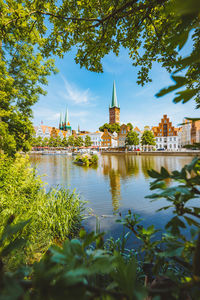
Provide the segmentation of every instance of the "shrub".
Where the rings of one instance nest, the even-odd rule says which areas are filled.
[[[92,163],[93,164],[97,164],[98,162],[98,156],[96,155],[92,155],[91,159]]]
[[[85,155],[80,155],[76,156],[75,161],[73,162],[78,163],[85,165],[85,166],[96,165],[98,162],[98,156],[96,155],[89,155],[83,154]]]

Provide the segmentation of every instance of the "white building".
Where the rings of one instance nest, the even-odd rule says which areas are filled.
[[[192,122],[188,120],[184,119],[183,122],[181,136],[181,146],[188,145],[186,144],[191,144],[191,124]]]
[[[157,137],[155,138],[156,142],[156,149],[163,149],[171,151],[178,151],[178,150],[180,147],[180,138],[177,134],[177,136],[172,136],[168,137],[170,136],[165,137],[167,136]]]
[[[114,148],[118,147],[118,135],[115,131],[112,135],[111,133],[111,147]]]
[[[41,137],[42,139],[47,138],[60,136],[59,137],[62,139],[65,137],[67,138],[72,134],[68,131],[66,131],[58,129],[57,128],[43,125],[39,125],[34,127],[35,131],[35,137]]]
[[[100,147],[101,145],[101,139],[103,132],[98,131],[94,132],[85,134],[80,134],[79,136],[85,141],[86,136],[89,136],[91,138],[91,142],[93,147]]]
[[[179,128],[175,128],[172,124],[167,116],[168,115],[164,115],[160,122],[158,126],[152,127],[152,130],[154,134],[156,141],[156,149],[164,149],[170,151],[177,151],[180,149],[181,145],[181,141],[180,132]]]

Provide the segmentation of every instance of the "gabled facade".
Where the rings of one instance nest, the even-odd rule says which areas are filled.
[[[108,148],[113,147],[117,147],[117,138],[116,134],[112,135],[114,134],[109,133],[107,129],[104,129],[104,131],[101,137],[101,147],[106,147]]]
[[[180,147],[180,138],[178,132],[178,128],[175,128],[172,124],[167,116],[168,115],[163,115],[163,117],[161,120],[161,121],[158,126],[151,127],[154,134],[156,141],[156,148],[159,149],[164,149],[172,151],[177,151]]]
[[[125,143],[126,137],[129,131],[130,131],[130,127],[124,124],[122,126],[121,124],[120,131],[118,134],[118,146],[121,147],[125,147]]]
[[[64,137],[68,137],[70,135],[69,131],[66,131],[58,129],[57,128],[43,125],[39,125],[34,127],[35,131],[35,136],[36,138],[40,136],[43,140],[44,138],[48,138],[52,137],[55,138],[59,136],[62,140]]]
[[[113,84],[112,101],[112,102],[109,108],[109,124],[118,123],[120,123],[120,106],[118,105],[116,92],[115,81]]]

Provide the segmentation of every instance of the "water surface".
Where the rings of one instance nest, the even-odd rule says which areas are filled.
[[[170,211],[156,213],[156,210],[166,204],[166,200],[160,200],[152,202],[144,197],[151,193],[149,189],[149,184],[152,180],[149,176],[147,170],[152,169],[159,171],[162,165],[169,171],[177,169],[180,170],[183,166],[191,161],[192,157],[158,156],[137,156],[128,154],[104,154],[99,156],[99,163],[97,168],[88,167],[83,167],[73,164],[73,158],[63,155],[34,155],[30,156],[32,164],[35,165],[40,175],[45,175],[42,180],[48,183],[47,189],[49,187],[63,186],[71,189],[75,189],[80,194],[80,198],[89,202],[85,205],[91,209],[92,214],[97,215],[100,221],[101,230],[106,231],[108,235],[118,236],[123,228],[115,222],[116,216],[120,212],[124,215],[130,209],[141,216],[145,225],[149,224],[153,224],[157,227],[163,227],[171,215]],[[95,229],[96,221],[95,217],[89,217],[84,223],[87,228],[91,229]]]

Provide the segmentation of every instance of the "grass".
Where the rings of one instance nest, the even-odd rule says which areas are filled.
[[[35,169],[30,167],[29,158],[17,155],[15,159],[8,158],[4,155],[0,155],[0,231],[2,231],[3,227],[9,216],[15,216],[15,223],[23,220],[32,219],[26,227],[23,233],[24,238],[28,240],[27,246],[23,249],[23,254],[18,257],[17,252],[14,257],[10,257],[7,264],[12,267],[22,262],[30,263],[41,258],[52,243],[62,243],[65,239],[74,237],[79,230],[81,224],[84,204],[76,193],[63,188],[59,189],[51,189],[48,193],[44,188],[44,184],[36,173]]]

